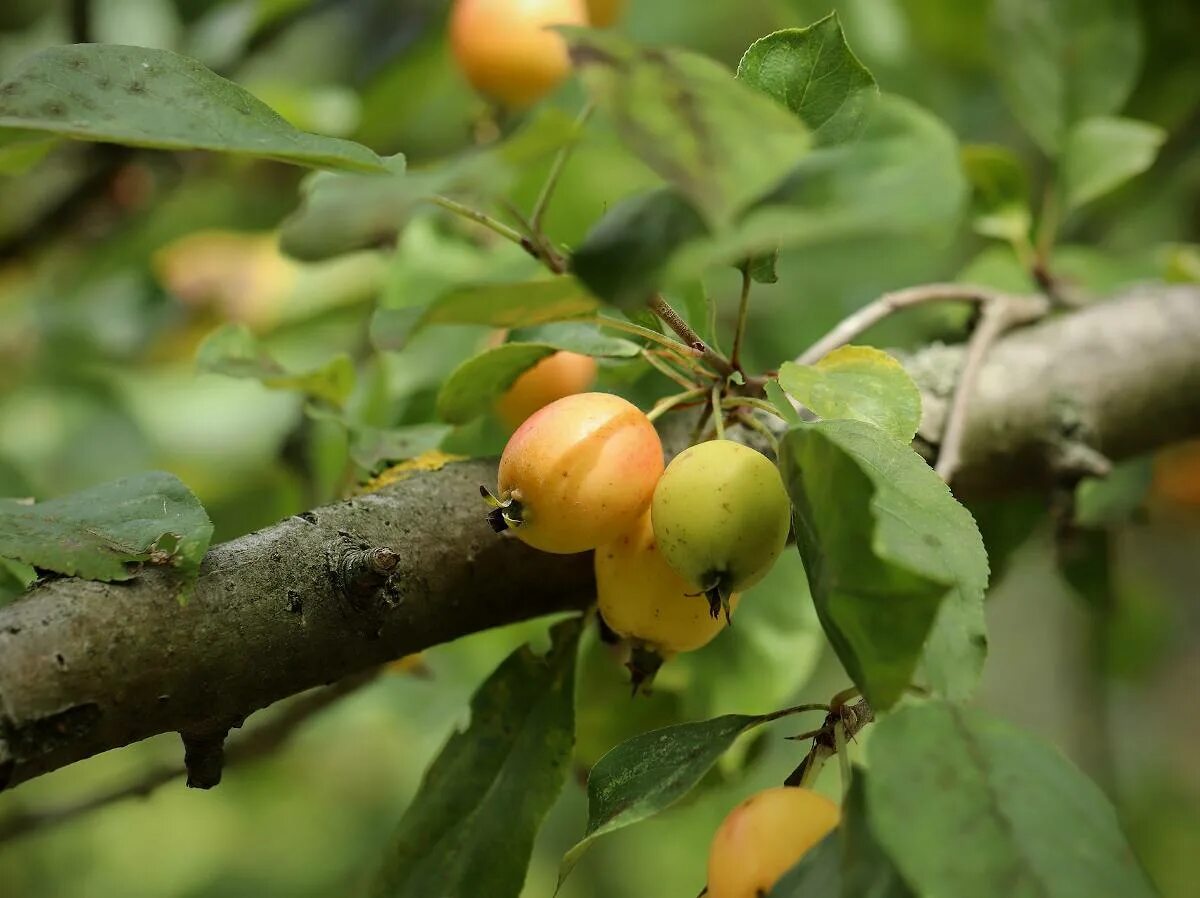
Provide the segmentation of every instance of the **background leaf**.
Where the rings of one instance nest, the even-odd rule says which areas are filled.
[[[437,194],[471,194],[475,206],[481,197],[501,196],[521,170],[575,140],[578,126],[560,110],[547,109],[536,114],[509,138],[488,148],[471,151],[420,171],[407,171],[404,156],[400,154],[381,160],[384,174],[372,176],[344,173],[317,173],[304,181],[301,205],[284,222],[281,233],[281,249],[299,260],[315,261],[355,250],[390,245],[422,204]]]
[[[611,33],[566,28],[572,58],[595,102],[610,116],[626,147],[683,194],[713,227],[727,224],[747,203],[779,181],[809,147],[811,140],[804,125],[773,101],[735,79],[733,75],[711,59],[683,50],[640,47]]]
[[[669,187],[634,196],[616,203],[591,229],[571,257],[571,269],[593,294],[620,308],[628,310],[644,307],[647,300],[663,283],[663,276],[671,255],[676,249],[708,233],[701,215],[677,192]]]
[[[874,78],[847,46],[838,15],[834,12],[810,26],[777,31],[758,40],[749,47],[740,62],[737,73],[738,79],[762,91],[785,105],[809,127],[817,144],[836,144],[853,138],[859,133],[878,93]]]
[[[494,400],[508,388],[520,374],[548,355],[560,350],[568,350],[596,356],[629,357],[638,355],[639,347],[632,342],[567,325],[554,330],[548,326],[540,332],[546,337],[538,342],[512,342],[490,349],[467,360],[453,371],[442,387],[437,398],[437,411],[440,418],[451,423],[465,423],[490,409]]]
[[[794,505],[797,545],[805,563],[816,607],[826,632],[841,661],[874,708],[886,709],[900,697],[921,661],[933,690],[959,700],[969,696],[977,682],[986,648],[982,601],[988,572],[986,555],[975,522],[928,465],[905,443],[862,421],[837,420],[798,425],[783,438],[780,465]]]
[[[354,365],[348,355],[339,354],[322,366],[305,372],[290,372],[273,358],[245,325],[228,324],[210,334],[197,350],[197,366],[201,370],[233,377],[255,379],[271,389],[294,390],[339,408],[343,405],[353,389],[355,381]]]
[[[370,892],[374,898],[428,898],[435,895],[486,895],[498,898],[516,898],[520,894],[537,830],[565,783],[574,739],[574,681],[580,622],[577,618],[552,628],[552,647],[543,658],[524,647],[511,654],[472,697],[470,726],[464,731],[453,735],[429,768],[399,827],[396,839]]]
[[[136,576],[138,564],[173,565],[188,573],[196,571],[209,545],[214,528],[196,497],[172,474],[152,471],[104,484],[72,495],[31,504],[9,499],[0,500],[0,555],[46,570],[92,580],[121,581]]]
[[[576,280],[568,277],[552,277],[514,283],[471,284],[450,290],[419,311],[409,308],[378,310],[372,322],[372,336],[377,347],[390,350],[401,350],[412,335],[427,326],[439,324],[473,324],[504,328],[523,327],[575,317],[596,311],[599,305]]]
[[[836,146],[818,148],[803,159],[780,185],[750,207],[736,224],[723,234],[680,241],[666,275],[671,278],[689,277],[716,263],[734,264],[757,253],[871,236],[922,236],[927,240],[947,240],[957,228],[966,197],[966,182],[960,167],[958,141],[942,121],[909,101],[885,94],[880,99],[859,140]]]
[[[309,134],[295,129],[269,107],[237,85],[218,76],[194,60],[165,50],[107,44],[79,44],[44,49],[23,61],[0,86],[0,127],[42,132],[76,139],[176,150],[200,149],[269,158],[303,165],[365,171],[384,171],[382,160],[366,147],[346,140]]]
[[[884,848],[919,894],[935,893],[990,898],[1138,898],[1155,894],[1121,834],[1115,812],[1098,787],[1054,749],[983,713],[942,703],[927,703],[900,709],[878,722],[869,742],[868,805],[872,827]]]
[[[1011,242],[1028,241],[1032,219],[1029,204],[1029,188],[1028,175],[1022,162],[1008,148],[992,145],[969,145],[962,148],[962,164],[972,188],[972,224],[976,232],[982,235]]]
[[[1151,124],[1130,119],[1110,117],[1094,117],[1078,123],[1067,136],[1062,157],[1062,185],[1066,209],[1075,209],[1103,195],[1151,167],[1167,135],[1165,131]]]
[[[801,365],[786,361],[779,370],[779,382],[784,390],[814,413],[824,419],[853,419],[871,423],[902,442],[911,442],[919,426],[921,413],[920,392],[901,364],[893,357],[882,350],[863,346],[844,346],[830,353],[813,365]]]
[[[1057,156],[1072,125],[1086,118],[1113,113],[1121,108],[1135,83],[1141,60],[1141,37],[1136,5],[1132,0],[995,0],[993,7],[993,44],[1001,87],[1016,117],[1046,153]]]

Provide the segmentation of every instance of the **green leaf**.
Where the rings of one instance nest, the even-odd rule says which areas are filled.
[[[920,662],[934,692],[956,699],[966,699],[977,683],[986,649],[983,598],[988,568],[982,541],[971,515],[954,499],[946,485],[907,444],[863,421],[835,420],[799,425],[787,433],[781,444],[781,468],[794,504],[797,545],[804,560],[816,607],[826,633],[847,671],[877,711],[891,706],[907,688]]]
[[[547,330],[545,339],[538,342],[512,342],[490,349],[467,360],[454,370],[443,385],[437,397],[437,413],[440,418],[450,423],[463,424],[488,411],[496,399],[525,371],[542,359],[560,350],[568,350],[601,357],[631,357],[638,354],[640,348],[632,342],[595,333],[586,333],[575,326],[563,326],[558,330]]]
[[[936,702],[902,708],[878,722],[868,745],[869,770],[867,797],[872,827],[885,850],[917,893],[994,898],[1147,898],[1155,894],[1122,835],[1115,812],[1100,790],[1056,750],[978,711]]]
[[[1092,201],[1146,170],[1152,165],[1167,135],[1163,129],[1141,121],[1111,117],[1095,117],[1079,122],[1068,134],[1062,156],[1062,184],[1065,208],[1069,211]]]
[[[377,348],[400,351],[412,335],[426,326],[440,324],[471,324],[505,328],[523,327],[571,318],[595,312],[599,306],[572,277],[544,277],[524,282],[464,285],[443,294],[418,313],[408,308],[378,310],[372,322],[372,334]]]
[[[560,885],[592,842],[603,835],[644,820],[665,809],[689,792],[742,733],[769,720],[776,719],[777,715],[741,715],[731,714],[704,721],[681,724],[644,733],[614,747],[593,766],[588,781],[589,817],[584,837],[564,855],[559,872]]]
[[[350,141],[300,132],[243,88],[215,74],[194,60],[166,50],[105,44],[80,44],[47,48],[25,59],[0,86],[0,128],[24,129],[76,139],[175,150],[207,150],[268,158],[302,165],[363,171],[383,171],[383,162],[370,149]]]
[[[863,346],[845,346],[833,351],[811,366],[785,362],[779,370],[779,382],[785,391],[821,418],[859,420],[873,424],[902,442],[910,442],[916,434],[921,415],[921,398],[919,389],[899,362],[885,351]]]
[[[1151,487],[1154,475],[1152,456],[1142,456],[1115,465],[1109,474],[1102,478],[1088,477],[1080,481],[1075,490],[1073,523],[1084,527],[1108,527],[1128,523],[1143,505]]]
[[[33,567],[13,560],[0,557],[0,608],[22,595],[37,578],[37,574]]]
[[[664,282],[663,275],[672,253],[680,247],[707,234],[707,229],[699,213],[677,192],[668,187],[636,195],[616,203],[593,227],[571,257],[571,270],[594,295],[622,309],[630,310],[643,307],[648,299]]]
[[[802,856],[801,860],[780,877],[765,898],[809,898],[813,896],[843,896],[842,849],[842,838],[840,830],[834,830]]]
[[[590,323],[563,321],[512,330],[510,337],[512,342],[545,343],[557,349],[598,357],[615,358],[632,358],[639,355],[640,349],[638,344],[628,339],[615,336]]]
[[[245,325],[227,324],[210,334],[197,349],[197,365],[200,370],[233,377],[257,380],[269,388],[296,391],[336,407],[342,407],[352,391],[355,381],[355,369],[349,355],[339,354],[321,367],[305,372],[290,372],[271,356]]]
[[[488,896],[492,898],[517,898],[522,889],[537,830],[566,782],[574,739],[574,681],[580,622],[576,618],[552,629],[552,646],[544,658],[524,647],[511,654],[477,691],[471,701],[471,723],[465,731],[453,734],[426,773],[369,893],[376,898],[431,898],[435,896]]]
[[[1022,162],[1008,148],[992,145],[969,145],[962,148],[962,164],[973,190],[972,209],[972,223],[976,232],[984,236],[1014,242],[1028,241],[1032,220],[1029,202],[1029,186],[1028,175]]]
[[[20,175],[34,167],[58,143],[57,138],[43,136],[35,132],[16,131],[0,129],[0,176]]]
[[[784,248],[875,236],[918,236],[926,240],[946,240],[957,230],[966,197],[966,183],[960,164],[957,140],[943,122],[906,100],[888,95],[881,97],[859,141],[817,149],[802,160],[781,185],[753,205],[731,229],[716,236],[695,235],[679,242],[663,279],[692,278],[714,263],[735,264],[758,253]]]
[[[318,261],[356,250],[390,245],[420,202],[436,191],[428,178],[406,176],[406,157],[399,154],[381,160],[385,172],[366,175],[320,172],[310,175],[302,182],[300,207],[283,222],[280,234],[280,248],[287,254],[302,261]]]
[[[742,83],[712,59],[682,50],[641,47],[612,33],[564,28],[575,65],[595,102],[610,116],[620,137],[631,151],[687,198],[711,226],[726,225],[753,199],[778,182],[807,150],[811,141],[807,129],[795,116],[763,94]]]
[[[779,248],[773,251],[757,254],[748,261],[750,277],[756,283],[773,284],[778,282],[777,266],[779,257]]]
[[[846,42],[837,15],[835,11],[807,28],[785,29],[763,37],[749,47],[740,62],[737,73],[739,79],[771,96],[796,114],[811,130],[817,145],[842,143],[858,135],[879,92],[873,77],[852,52]]]
[[[191,575],[198,569],[214,529],[198,499],[173,475],[162,472],[147,472],[59,498],[33,504],[11,499],[0,500],[0,555],[46,570],[92,580],[121,581],[136,576],[141,565],[171,565]]]
[[[281,248],[296,259],[316,261],[343,253],[392,244],[418,208],[437,194],[471,193],[472,201],[503,195],[516,175],[533,162],[549,155],[576,138],[579,130],[573,120],[560,110],[547,109],[532,117],[528,124],[502,143],[456,157],[443,164],[413,172],[407,171],[404,157],[398,154],[381,161],[382,175],[316,173],[303,182],[301,206],[282,223]]]
[[[1120,109],[1134,86],[1141,60],[1141,35],[1135,0],[995,0],[992,15],[994,56],[1005,98],[1020,122],[1047,154],[1057,157],[1072,126],[1086,118],[1107,115]]]

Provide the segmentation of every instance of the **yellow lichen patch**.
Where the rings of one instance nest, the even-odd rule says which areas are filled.
[[[374,492],[406,479],[416,473],[436,471],[451,463],[468,460],[466,456],[445,453],[439,450],[431,450],[406,461],[389,467],[356,489],[355,494],[360,495]]]
[[[432,673],[425,661],[422,653],[418,652],[401,657],[384,665],[384,672],[391,675],[408,675],[420,678],[429,678]]]

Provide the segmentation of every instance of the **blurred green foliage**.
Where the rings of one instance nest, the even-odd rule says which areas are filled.
[[[300,174],[282,165],[198,154],[152,154],[64,143],[17,155],[0,146],[0,163],[25,173],[0,176],[0,495],[51,498],[152,467],[173,471],[204,501],[222,541],[340,495],[354,478],[351,438],[335,419],[306,417],[301,397],[195,368],[198,345],[221,325],[241,326],[286,371],[315,371],[344,353],[359,364],[343,413],[361,428],[388,428],[430,421],[439,385],[489,338],[487,327],[430,325],[409,337],[404,352],[372,352],[372,312],[420,304],[459,283],[528,277],[525,258],[446,217],[422,212],[402,236],[393,260],[371,250],[327,262],[301,263],[279,257],[272,234],[297,204]],[[314,722],[274,759],[230,772],[214,793],[188,792],[179,783],[0,849],[0,894],[7,898],[217,898],[348,895],[371,874],[429,760],[465,715],[469,694],[513,646],[545,629],[536,624],[483,634],[428,652],[429,679],[391,674]],[[1115,544],[1114,601],[1104,610],[1076,601],[1049,565],[1049,532],[1021,509],[1018,532],[1000,526],[1009,572],[992,596],[992,656],[982,702],[1058,743],[1114,795],[1140,855],[1166,896],[1186,898],[1200,875],[1200,770],[1194,688],[1200,665],[1200,622],[1193,599],[1200,520],[1171,507],[1124,525]],[[382,155],[403,152],[414,170],[469,146],[486,110],[452,67],[444,37],[445,2],[428,0],[90,0],[92,39],[176,49],[231,77],[305,130],[360,140]],[[713,56],[732,69],[751,41],[776,28],[809,24],[836,8],[851,45],[885,91],[909,98],[944,119],[964,143],[1006,145],[1029,167],[1035,199],[1053,172],[1002,101],[984,0],[709,0],[703,3],[634,1],[622,29],[640,42],[676,45]],[[1200,7],[1189,0],[1142,0],[1143,70],[1122,113],[1161,126],[1169,135],[1154,167],[1134,181],[1064,220],[1057,272],[1094,294],[1174,272],[1179,246],[1200,242]],[[578,760],[585,764],[628,735],[684,718],[768,711],[794,700],[824,700],[847,681],[834,662],[822,657],[800,564],[790,555],[747,603],[736,628],[706,650],[664,669],[654,695],[629,704],[623,669],[594,641],[584,653]],[[780,257],[778,284],[756,286],[748,364],[772,369],[880,291],[955,276],[1017,290],[1030,286],[1011,253],[965,233],[943,242],[881,235],[807,245]],[[799,756],[774,730],[749,737],[681,807],[597,844],[562,891],[564,898],[696,893],[708,839],[728,807],[752,789],[779,782]],[[657,181],[600,121],[568,162],[545,222],[552,237],[574,246],[606,208]],[[166,736],[74,766],[0,797],[0,812],[70,800],[178,758],[177,740]],[[67,1],[0,0],[0,79],[33,50],[73,40]],[[540,834],[525,894],[549,895],[561,853],[583,833],[584,793],[570,784]],[[876,329],[871,341],[892,347],[961,336],[965,320],[955,309],[914,312]],[[601,383],[650,401],[665,391],[616,358],[604,363]],[[705,278],[726,334],[735,314],[739,276],[730,268]],[[481,452],[504,442],[494,423],[476,422],[455,435],[463,447]],[[511,196],[521,209],[533,205],[550,160],[521,173]],[[0,568],[0,603],[16,592],[29,572]],[[580,104],[579,85],[569,83],[550,102],[570,116]],[[99,163],[110,177],[60,214]],[[178,263],[179,238],[192,236],[194,253]]]

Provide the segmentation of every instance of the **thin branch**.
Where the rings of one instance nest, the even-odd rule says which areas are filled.
[[[521,247],[532,254],[537,255],[536,248],[529,239],[513,228],[478,210],[444,196],[435,195],[428,198],[430,202],[465,219],[472,221],[485,227]]]
[[[748,319],[750,293],[752,288],[753,280],[750,273],[750,265],[748,261],[741,269],[742,278],[738,314],[733,344],[730,359],[733,366],[737,370],[741,371],[740,356]]]
[[[877,299],[844,319],[824,337],[810,347],[795,360],[800,364],[813,364],[836,349],[848,344],[879,322],[899,311],[932,302],[961,301],[981,304],[1012,297],[1007,294],[981,286],[947,283],[933,283],[909,288],[884,294]]]
[[[724,378],[736,373],[734,367],[725,357],[711,348],[687,323],[671,305],[659,294],[655,294],[648,302],[649,308],[679,336],[681,340],[694,349]]]
[[[832,706],[820,729],[812,733],[813,743],[809,751],[799,765],[785,781],[785,785],[808,787],[812,785],[825,763],[839,752],[839,748],[854,739],[858,732],[875,719],[874,711],[864,699],[852,705]]]
[[[545,212],[566,164],[574,150],[577,141],[573,140],[558,151],[530,215],[531,232],[536,239],[540,239],[542,232],[542,224]],[[594,111],[594,103],[587,101],[574,122],[576,131],[582,129]]]
[[[700,358],[700,353],[691,346],[687,346],[672,338],[658,332],[634,323],[601,316],[577,319],[582,322],[617,330],[636,335],[661,345],[683,357]]]
[[[982,309],[981,318],[969,341],[948,413],[939,447],[935,469],[937,474],[949,484],[961,464],[963,440],[971,402],[985,360],[993,344],[1007,331],[1014,327],[1043,317],[1049,310],[1049,302],[1041,297],[1004,297],[985,303]]]
[[[344,678],[332,685],[300,697],[288,704],[272,719],[233,743],[225,753],[225,766],[243,764],[264,758],[277,750],[308,720],[339,700],[363,687],[377,676],[379,667]],[[21,809],[0,819],[0,844],[53,828],[108,805],[133,797],[146,797],[163,785],[183,777],[188,772],[184,764],[153,766],[136,779],[108,791],[103,791],[78,801],[36,809]]]

